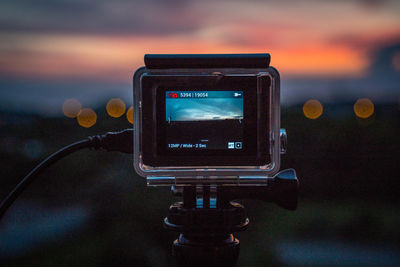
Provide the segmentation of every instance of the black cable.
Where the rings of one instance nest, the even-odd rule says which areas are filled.
[[[0,220],[19,195],[26,189],[28,185],[32,183],[38,174],[45,169],[62,158],[78,150],[85,148],[92,148],[97,149],[102,148],[108,151],[117,151],[125,153],[133,153],[133,129],[127,129],[120,132],[111,132],[101,135],[92,136],[87,139],[76,142],[65,147],[59,150],[48,157],[33,169],[30,173],[25,176],[0,204]]]
[[[74,152],[83,148],[89,147],[91,143],[89,139],[85,140],[82,140],[69,145],[65,147],[54,153],[48,157],[38,165],[18,183],[18,184],[9,194],[3,201],[0,206],[0,220],[8,209],[19,195],[25,190],[28,185],[32,183],[37,175],[42,171],[60,159]]]

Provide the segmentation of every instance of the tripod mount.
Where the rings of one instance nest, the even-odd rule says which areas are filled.
[[[172,250],[179,266],[235,266],[239,255],[240,245],[239,240],[233,236],[233,233],[243,231],[247,229],[249,222],[244,206],[232,200],[239,199],[257,199],[269,202],[273,202],[285,209],[293,210],[297,209],[298,189],[298,182],[295,171],[291,168],[280,172],[271,178],[266,178],[264,184],[256,185],[240,186],[207,184],[179,186],[172,186],[172,191],[175,196],[183,197],[183,201],[172,204],[169,209],[169,214],[164,220],[164,226],[169,229],[180,233],[179,238],[174,241]]]

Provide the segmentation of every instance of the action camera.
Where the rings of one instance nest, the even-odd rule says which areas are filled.
[[[271,177],[279,171],[281,147],[284,143],[280,136],[286,137],[280,130],[280,85],[279,72],[269,65],[270,59],[269,54],[231,54],[217,55],[145,55],[145,66],[138,69],[133,77],[134,107],[134,166],[137,173],[155,184],[200,184],[204,183],[255,184],[267,177]]]

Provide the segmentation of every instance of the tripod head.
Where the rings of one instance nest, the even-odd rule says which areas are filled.
[[[192,186],[172,186],[173,195],[183,197],[183,202],[177,202],[170,206],[169,214],[164,221],[164,226],[168,229],[179,232],[181,236],[173,243],[173,254],[180,266],[203,266],[207,265],[218,266],[235,266],[239,255],[239,240],[233,237],[232,233],[246,230],[249,224],[249,219],[246,214],[244,206],[232,200],[239,199],[257,199],[275,203],[285,209],[293,210],[297,209],[298,189],[298,182],[295,171],[291,168],[280,172],[271,178],[267,178],[264,185],[250,185],[246,187],[216,185],[208,184]]]

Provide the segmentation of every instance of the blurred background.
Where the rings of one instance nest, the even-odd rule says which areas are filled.
[[[221,1],[143,0],[139,1],[73,0],[1,0],[0,8],[0,199],[4,198],[23,176],[45,157],[59,148],[89,135],[132,127],[132,77],[135,70],[142,65],[144,53],[271,53],[271,64],[281,73],[282,125],[288,132],[288,153],[282,157],[283,168],[295,167],[301,184],[298,211],[292,212],[258,201],[244,201],[250,216],[251,224],[248,230],[237,235],[242,242],[239,266],[261,266],[400,265],[399,158],[400,145],[400,2],[395,0],[273,1]],[[134,173],[131,156],[115,153],[80,151],[62,160],[44,172],[15,203],[0,223],[0,265],[15,266],[127,266],[175,266],[170,253],[171,242],[177,235],[163,229],[162,221],[171,203],[177,201],[166,188],[147,188],[144,179]]]

